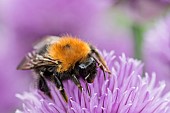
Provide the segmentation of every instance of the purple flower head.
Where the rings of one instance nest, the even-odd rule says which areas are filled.
[[[161,15],[165,12],[168,11],[170,4],[170,0],[116,0],[118,5],[120,5],[121,8],[120,8],[124,15],[125,13],[127,17],[128,15],[128,17],[136,22],[140,23],[144,23],[154,19],[155,18],[159,17]]]
[[[154,71],[155,73],[156,71],[158,80],[165,80],[167,85],[166,90],[166,91],[170,90],[170,15],[164,19],[160,21],[159,22],[156,26],[147,33],[146,33],[144,45],[144,49],[143,51],[145,59],[146,69],[150,73]]]
[[[84,88],[82,94],[78,89],[72,82],[68,80],[64,82],[65,89],[69,97],[69,103],[65,103],[58,91],[53,84],[49,83],[52,93],[53,98],[54,96],[54,101],[50,99],[40,92],[34,89],[29,92],[24,92],[22,95],[20,94],[15,95],[23,101],[23,110],[17,110],[16,113],[43,113],[41,112],[50,113],[66,113],[64,112],[74,113],[115,113],[167,113],[170,109],[169,105],[170,97],[169,93],[163,96],[161,96],[162,91],[165,86],[164,82],[160,82],[159,86],[155,87],[155,74],[152,74],[152,78],[147,75],[143,78],[141,77],[143,64],[139,61],[135,60],[131,58],[127,58],[124,54],[118,58],[120,60],[115,60],[114,52],[106,53],[105,51],[103,54],[107,63],[110,68],[112,73],[109,78],[108,74],[106,80],[104,80],[103,74],[101,70],[98,70],[97,76],[93,84],[88,84],[90,91],[91,96],[89,96],[84,83],[82,80],[81,82]]]

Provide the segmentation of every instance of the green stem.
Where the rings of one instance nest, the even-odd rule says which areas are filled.
[[[143,29],[140,24],[136,23],[135,22],[132,26],[132,31],[134,36],[135,44],[135,57],[138,59],[142,59],[142,49],[143,35]]]

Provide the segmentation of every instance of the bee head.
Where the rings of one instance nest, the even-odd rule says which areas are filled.
[[[77,68],[78,68],[79,75],[85,80],[90,83],[93,82],[94,79],[96,75],[96,70],[97,72],[96,67],[97,69],[96,62],[92,57],[90,57],[88,58],[79,64],[78,64]]]

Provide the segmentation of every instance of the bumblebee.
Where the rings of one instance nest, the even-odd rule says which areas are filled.
[[[105,72],[110,73],[110,72],[106,63],[95,47],[77,38],[70,36],[66,35],[68,36],[63,36],[59,37],[55,36],[48,36],[39,42],[34,46],[34,50],[27,55],[21,62],[16,69],[21,70],[33,70],[38,76],[38,89],[43,92],[48,96],[52,98],[50,91],[50,90],[47,84],[47,80],[54,83],[57,88],[60,92],[63,98],[67,103],[69,101],[68,100],[62,81],[66,80],[71,79],[78,88],[82,91],[82,87],[80,82],[79,79],[82,78],[86,83],[92,83],[94,80],[96,76],[97,68],[100,67],[103,72],[105,78]]]

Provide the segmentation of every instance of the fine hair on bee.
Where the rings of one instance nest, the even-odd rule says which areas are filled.
[[[36,74],[38,77],[38,89],[45,93],[48,97],[52,98],[52,96],[50,92],[50,89],[47,84],[47,80],[55,84],[55,85],[60,92],[63,98],[66,102],[68,102],[68,98],[66,93],[62,82],[65,80],[71,79],[78,88],[82,91],[82,87],[80,82],[79,79],[82,78],[86,83],[86,88],[88,89],[87,83],[93,83],[94,80],[96,76],[98,66],[104,73],[104,79],[105,77],[105,73],[111,73],[104,59],[99,53],[97,49],[92,45],[77,38],[67,35],[65,36],[60,36],[62,37],[54,36],[48,36],[44,38],[33,47],[34,50],[25,57],[23,59],[16,69],[21,70],[33,70]]]

